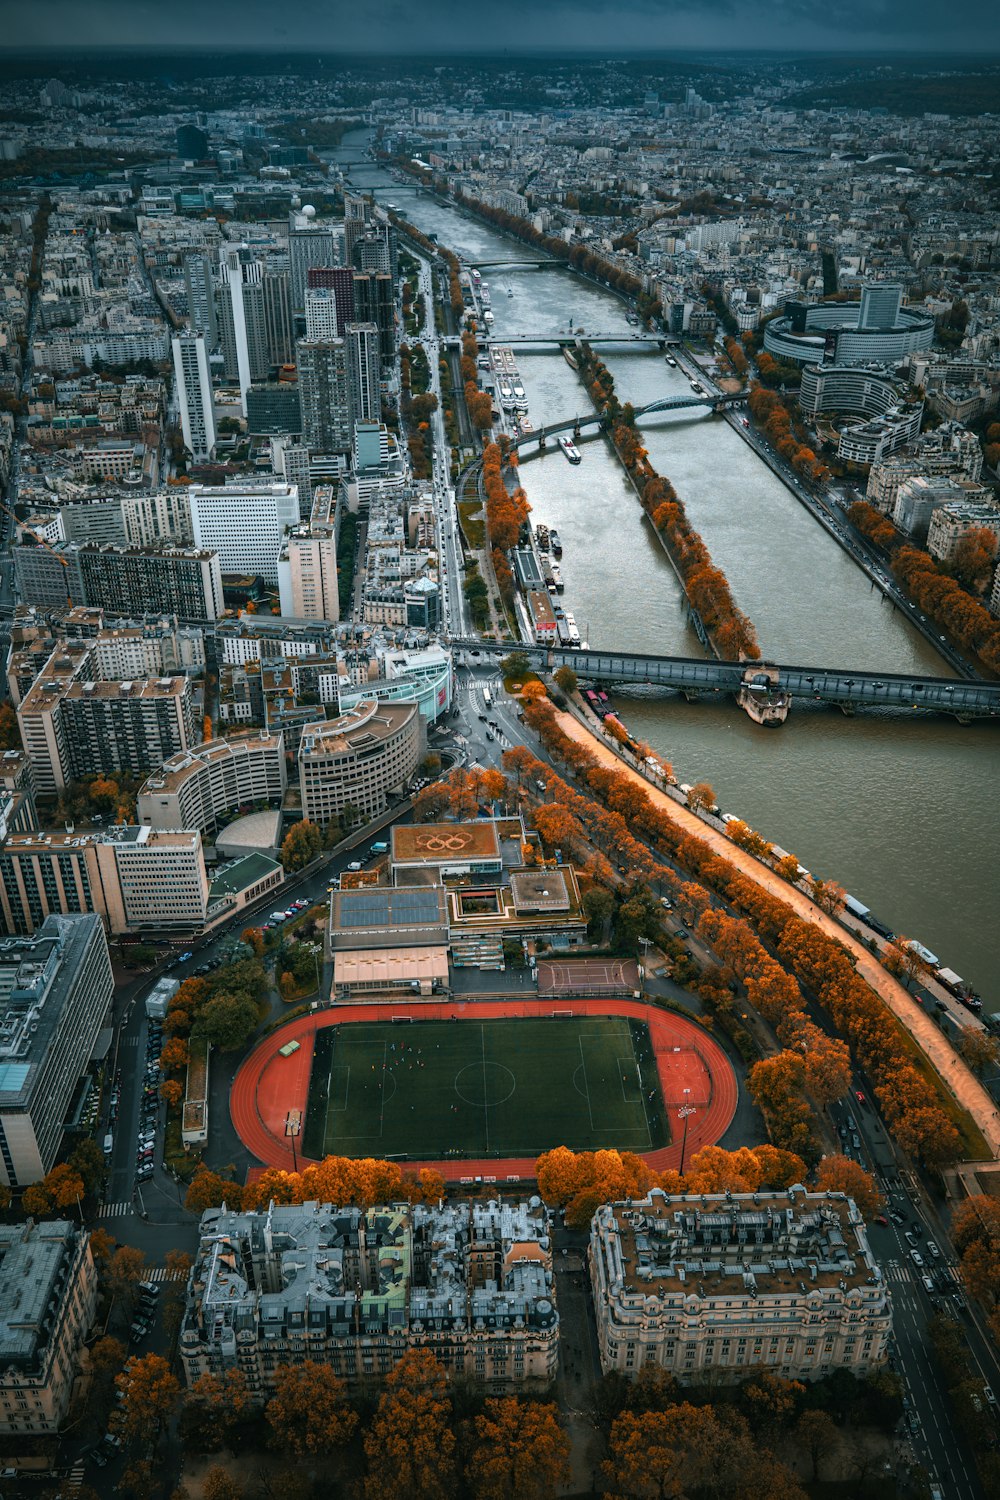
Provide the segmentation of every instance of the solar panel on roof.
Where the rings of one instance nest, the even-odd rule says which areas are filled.
[[[367,889],[362,891],[342,893],[339,904],[339,925],[343,928],[359,928],[397,923],[418,923],[433,924],[439,920],[438,894],[433,890]]]

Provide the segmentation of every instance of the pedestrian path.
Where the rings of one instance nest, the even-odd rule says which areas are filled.
[[[102,1204],[97,1211],[97,1218],[104,1219],[123,1217],[133,1212],[131,1200]]]

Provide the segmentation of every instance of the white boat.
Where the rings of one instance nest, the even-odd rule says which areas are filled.
[[[572,439],[566,436],[562,436],[558,439],[560,447],[571,464],[580,464],[582,460],[582,456],[572,440]]]

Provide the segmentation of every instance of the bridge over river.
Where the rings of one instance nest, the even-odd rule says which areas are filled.
[[[729,407],[745,403],[747,396],[745,392],[732,394],[704,393],[665,397],[634,409],[637,418],[653,413],[703,407],[719,412]],[[526,449],[536,444],[542,449],[548,437],[572,431],[576,436],[588,429],[601,429],[611,426],[610,420],[604,415],[592,413],[586,416],[566,419],[529,431],[511,442],[511,447],[518,450]]]
[[[766,670],[776,688],[791,702],[820,703],[840,708],[846,715],[865,708],[887,708],[909,715],[945,714],[963,724],[976,719],[1000,720],[1000,683],[955,681],[949,679],[869,672],[844,668],[732,662],[517,643],[495,644],[481,640],[451,639],[451,649],[499,661],[514,650],[524,654],[534,671],[551,672],[563,665],[571,667],[581,679],[604,683],[635,683],[673,690],[693,699],[707,700],[738,697],[749,673]]]

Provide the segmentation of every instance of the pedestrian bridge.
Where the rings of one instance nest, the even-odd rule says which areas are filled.
[[[747,401],[746,393],[726,394],[704,392],[700,395],[693,393],[687,395],[667,397],[633,409],[637,418],[653,413],[704,407],[718,411]],[[548,437],[571,431],[577,435],[586,430],[608,428],[611,424],[608,418],[599,414],[593,413],[587,416],[571,418],[530,431],[511,443],[511,447],[520,451],[536,444],[542,449]]]
[[[848,716],[862,709],[889,709],[911,715],[946,714],[963,723],[976,719],[1000,720],[1000,683],[960,681],[940,678],[870,672],[848,669],[759,663],[777,674],[775,682],[793,703],[819,703],[839,708]],[[477,639],[451,639],[451,650],[478,654],[479,658],[499,661],[514,650],[525,655],[532,669],[545,673],[567,665],[586,681],[641,684],[672,690],[692,699],[727,702],[738,694],[750,663],[732,662],[510,643],[497,645]]]

